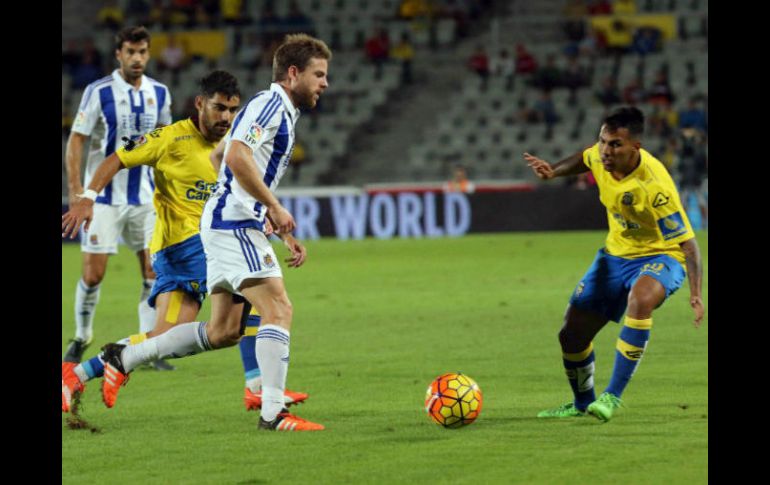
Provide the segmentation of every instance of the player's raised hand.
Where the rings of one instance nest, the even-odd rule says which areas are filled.
[[[695,328],[699,328],[702,322],[704,314],[704,306],[701,297],[694,296],[690,298],[690,304],[692,308],[695,315],[695,318],[693,322]]]
[[[74,239],[81,225],[85,222],[84,229],[87,232],[93,217],[93,208],[94,202],[88,198],[78,197],[76,201],[65,214],[62,215],[62,237],[68,237]]]
[[[284,243],[291,252],[291,257],[285,259],[289,267],[300,267],[305,261],[307,254],[306,248],[294,238],[290,235],[286,235],[283,239]]]
[[[549,163],[545,161],[526,152],[523,155],[525,160],[527,161],[528,166],[532,168],[533,172],[541,179],[546,180],[550,179],[554,177],[554,173],[553,169]]]
[[[293,217],[281,204],[277,204],[268,209],[268,212],[273,223],[275,231],[283,235],[289,235],[293,230],[297,226]]]

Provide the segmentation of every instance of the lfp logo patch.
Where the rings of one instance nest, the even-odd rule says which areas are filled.
[[[664,240],[672,239],[687,233],[687,228],[679,211],[670,215],[660,219],[657,222],[663,236]]]

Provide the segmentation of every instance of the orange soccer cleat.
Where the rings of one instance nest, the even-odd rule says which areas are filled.
[[[85,389],[85,385],[80,380],[73,370],[79,364],[72,362],[62,362],[62,412],[69,412],[72,405],[73,400],[77,400]]]
[[[120,387],[125,385],[129,376],[124,369],[120,357],[121,352],[125,345],[111,343],[106,345],[102,348],[104,365],[104,378],[102,384],[102,400],[107,407],[111,408],[115,405]]]
[[[247,411],[258,410],[262,408],[262,392],[252,393],[247,386],[244,393],[244,403]],[[295,404],[298,404],[306,400],[310,396],[306,393],[295,392],[287,389],[284,392],[284,404],[288,407]]]
[[[258,427],[259,429],[263,429],[277,431],[316,431],[325,429],[323,425],[308,421],[291,414],[284,408],[277,416],[275,419],[269,422],[260,417]]]

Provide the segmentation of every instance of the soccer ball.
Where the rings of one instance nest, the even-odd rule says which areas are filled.
[[[479,416],[482,406],[482,393],[476,382],[468,376],[458,372],[459,373],[446,373],[436,378],[427,389],[425,401],[425,409],[431,419],[438,424],[448,428],[457,428],[470,424]]]

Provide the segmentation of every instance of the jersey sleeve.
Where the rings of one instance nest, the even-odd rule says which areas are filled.
[[[130,168],[141,165],[147,165],[155,167],[166,151],[169,141],[173,140],[170,129],[166,128],[159,128],[139,137],[138,138],[120,148],[115,152],[123,165],[127,168]]]
[[[695,237],[694,233],[673,181],[669,179],[653,185],[649,194],[649,201],[651,209],[662,237],[665,241],[673,243],[681,243]]]
[[[598,158],[599,155],[598,142],[597,143],[583,151],[583,162],[589,169],[593,170],[591,163],[591,158]]]
[[[158,120],[158,124],[164,126],[172,124],[173,121],[171,113],[171,102],[172,102],[170,90],[166,87],[166,94],[163,107],[162,106]]]
[[[280,116],[276,116],[276,112],[280,110],[282,101],[279,97],[260,96],[247,105],[239,119],[237,119],[232,130],[231,139],[240,141],[248,146],[254,151],[260,146],[275,137],[278,127],[277,123],[275,123],[276,118],[280,120]]]
[[[83,135],[90,136],[100,116],[100,97],[93,85],[89,85],[84,92],[79,108],[72,127],[72,131],[79,133]]]

